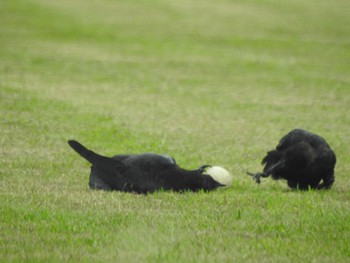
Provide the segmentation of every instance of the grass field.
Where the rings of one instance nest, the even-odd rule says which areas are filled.
[[[0,0],[0,193],[1,197],[0,262],[350,262],[350,30],[349,1],[253,0],[246,1],[212,0],[152,0],[90,1],[74,0]],[[145,196],[112,192],[91,191],[87,188],[89,165],[68,147],[67,139],[75,139],[102,154],[154,152],[171,154],[183,168],[193,169],[205,163],[225,166],[234,176],[233,186],[209,193],[182,193],[161,192]],[[333,190],[300,192],[289,190],[284,182],[265,180],[259,187],[244,173],[262,170],[260,162],[265,153],[276,145],[281,136],[296,127],[307,129],[323,136],[337,153],[336,180]]]

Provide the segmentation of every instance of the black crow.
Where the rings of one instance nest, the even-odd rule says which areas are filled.
[[[267,177],[271,175],[273,179],[284,179],[288,181],[288,186],[294,189],[307,190],[310,188],[315,189],[330,189],[335,181],[334,174],[334,169],[336,162],[336,156],[328,144],[322,137],[302,129],[294,129],[284,136],[280,141],[275,150],[269,151],[262,161],[265,166],[262,173],[249,173],[257,183],[260,183],[260,177]]]
[[[187,191],[200,191],[198,190],[210,191],[222,186],[226,186],[228,172],[223,169],[227,174],[222,174],[224,180],[220,180],[221,173],[214,169],[211,175],[209,173],[210,168],[206,171],[209,165],[205,165],[196,170],[191,171],[183,169],[177,165],[174,159],[170,156],[151,153],[136,154],[128,155],[129,154],[116,155],[110,158],[97,154],[92,151],[87,149],[77,141],[71,140],[67,142],[74,150],[92,164],[89,185],[91,189],[113,190],[138,193],[142,194],[151,193],[158,190]]]

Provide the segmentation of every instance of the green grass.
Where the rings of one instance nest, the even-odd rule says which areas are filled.
[[[0,4],[0,182],[0,262],[328,262],[350,262],[350,180],[350,141],[349,137],[350,117],[350,22],[348,1],[286,1],[268,0],[256,1],[201,0],[187,1],[153,0],[92,1],[2,0]],[[171,154],[182,167],[192,169],[207,163],[225,166],[234,175],[232,187],[208,193],[177,193],[161,192],[145,196],[130,194],[92,191],[87,188],[89,165],[68,147],[67,139],[76,139],[102,154],[133,153],[150,151]],[[333,190],[301,192],[289,190],[284,182],[265,180],[259,187],[244,173],[261,170],[260,161],[266,152],[274,147],[281,136],[296,127],[307,129],[325,137],[337,154],[336,181]]]

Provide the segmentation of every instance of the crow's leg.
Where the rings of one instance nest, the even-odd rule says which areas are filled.
[[[332,186],[335,180],[334,175],[332,175],[332,176],[326,179],[323,179],[323,182],[317,186],[318,191],[319,190],[324,189],[330,189]]]
[[[288,180],[287,183],[290,188],[295,189],[297,188],[297,182],[292,180]]]

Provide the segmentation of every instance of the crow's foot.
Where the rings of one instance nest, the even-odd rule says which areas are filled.
[[[199,167],[198,171],[201,173],[202,173],[207,169],[205,168],[212,167],[211,165],[210,165],[203,165]]]

